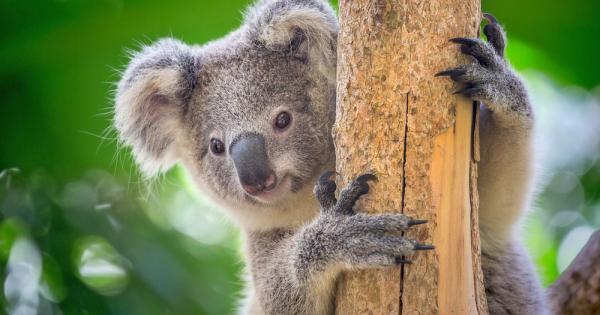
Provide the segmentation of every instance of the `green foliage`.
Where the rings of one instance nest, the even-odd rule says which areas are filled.
[[[128,198],[139,193],[125,194],[126,190],[109,174],[99,171],[89,171],[79,180],[61,184],[44,174],[36,173],[26,176],[13,170],[0,177],[0,199],[2,222],[0,226],[0,269],[7,272],[7,279],[13,274],[18,275],[19,265],[41,276],[29,284],[35,288],[33,296],[27,296],[25,290],[9,297],[3,293],[3,304],[12,310],[25,300],[38,299],[40,307],[60,308],[66,314],[231,314],[240,286],[237,276],[240,272],[236,250],[237,236],[227,229],[224,238],[216,245],[205,245],[175,231],[160,228],[150,221],[144,209],[148,206],[143,202]],[[6,281],[8,289],[16,290],[15,286],[22,283]],[[199,204],[192,197],[186,195],[185,202]],[[161,198],[168,199],[169,192],[162,192]],[[31,246],[17,246],[27,241]],[[170,187],[174,191],[180,191],[179,187]]]
[[[592,68],[598,68],[598,56],[597,52],[600,48],[600,25],[597,21],[596,13],[600,11],[600,2],[591,0],[556,1],[540,0],[519,1],[515,0],[495,1],[482,0],[483,11],[493,13],[506,27],[509,34],[509,55],[514,63],[520,68],[539,69],[550,75],[556,80],[562,83],[578,85],[587,88],[595,88],[600,82],[600,78]],[[528,45],[530,52],[536,51],[535,55],[543,58],[536,58],[532,55],[521,55],[522,50],[518,50],[518,46],[512,46],[514,38]]]

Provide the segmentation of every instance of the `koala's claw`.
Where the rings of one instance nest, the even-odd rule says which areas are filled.
[[[484,66],[494,65],[496,62],[496,56],[503,60],[506,43],[506,38],[504,30],[493,15],[486,13],[483,15],[489,23],[484,27],[484,34],[486,35],[488,43],[478,38],[463,38],[459,37],[450,39],[449,41],[461,45],[461,51],[465,54],[473,56],[478,62]]]
[[[488,13],[483,13],[484,18],[488,20],[490,23],[494,24],[498,24],[498,21],[497,20],[492,14]]]
[[[337,206],[341,211],[350,214],[354,214],[353,208],[358,199],[369,192],[370,188],[368,182],[377,180],[377,177],[373,174],[368,173],[359,176],[342,190],[340,193],[340,197]]]
[[[435,248],[435,246],[431,245],[420,244],[416,244],[413,249],[417,251],[420,250],[434,250]]]
[[[345,250],[341,257],[345,257],[353,265],[359,267],[383,267],[396,266],[400,264],[409,264],[412,262],[406,257],[411,257],[415,251],[424,250],[430,250],[434,247],[430,245],[417,244],[416,241],[397,236],[385,236],[365,235],[363,234],[347,240],[341,247]]]
[[[483,102],[491,111],[503,114],[507,117],[527,117],[530,112],[525,89],[516,75],[511,71],[510,67],[504,59],[504,51],[506,42],[504,30],[495,17],[489,14],[483,15],[489,22],[483,30],[487,37],[487,41],[477,38],[465,38],[461,37],[449,39],[449,41],[460,45],[461,52],[474,58],[476,62],[465,64],[455,68],[445,70],[437,73],[435,77],[448,77],[453,81],[461,85],[453,94],[460,94],[472,99]]]
[[[323,211],[333,211],[349,215],[354,214],[353,207],[358,199],[369,192],[369,182],[377,180],[376,176],[372,174],[364,174],[359,176],[354,180],[340,192],[340,200],[338,201],[335,196],[335,193],[337,186],[333,178],[337,173],[329,170],[320,176],[314,189],[316,197],[320,204]]]
[[[333,179],[333,177],[339,173],[332,171],[327,171],[320,176],[314,189],[315,195],[321,206],[322,210],[329,210],[337,204],[337,200],[335,196],[335,192],[338,187]]]
[[[419,225],[423,224],[428,223],[428,220],[422,220],[410,219],[407,224],[408,226],[409,227],[417,225]]]
[[[461,52],[467,55],[471,56],[476,59],[478,63],[485,67],[494,67],[498,65],[498,61],[497,54],[494,48],[481,39],[475,38],[454,38],[449,41],[460,45]]]
[[[506,39],[504,31],[502,27],[494,16],[488,13],[484,13],[483,15],[486,20],[490,23],[485,26],[483,31],[487,38],[489,43],[493,46],[495,50],[500,57],[504,57],[504,52],[506,44]]]
[[[455,38],[451,38],[449,41],[453,43],[469,46],[473,46],[477,44],[477,39],[471,38],[466,38],[459,37]]]
[[[375,181],[377,180],[377,176],[373,174],[369,173],[368,173],[361,175],[357,178],[354,180],[361,183],[366,183],[370,181]]]
[[[323,184],[327,183],[331,181],[333,176],[336,175],[338,175],[338,173],[334,171],[326,171],[320,176],[318,182],[320,183],[318,184]]]
[[[439,72],[435,74],[436,77],[445,76],[449,76],[452,80],[456,81],[466,74],[466,69],[458,68],[454,68],[456,69],[450,69]]]

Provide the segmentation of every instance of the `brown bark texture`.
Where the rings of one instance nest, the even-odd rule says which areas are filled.
[[[479,0],[340,0],[340,30],[338,45],[337,117],[333,132],[336,145],[337,169],[345,182],[366,171],[374,172],[379,178],[370,193],[361,200],[356,209],[368,212],[401,212],[419,219],[428,219],[430,223],[416,227],[406,233],[406,237],[437,246],[434,251],[420,252],[411,258],[413,264],[391,269],[354,271],[344,274],[339,280],[336,301],[336,314],[487,314],[479,256],[480,252],[477,221],[476,166],[478,145],[476,140],[476,107],[468,100],[452,94],[452,85],[449,81],[433,77],[435,73],[468,61],[448,39],[455,37],[477,37],[481,17]]]
[[[575,315],[600,314],[600,231],[596,231],[592,236],[586,245],[574,260],[549,289],[548,296],[552,313],[556,315]]]

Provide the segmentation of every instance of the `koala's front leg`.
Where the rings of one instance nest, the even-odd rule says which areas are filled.
[[[474,62],[441,72],[437,76],[448,76],[458,84],[458,93],[483,103],[480,124],[481,156],[479,182],[479,189],[481,208],[480,216],[482,236],[484,243],[505,241],[513,235],[513,227],[520,219],[530,193],[530,186],[533,175],[532,162],[533,153],[532,146],[533,110],[524,85],[504,57],[506,38],[504,31],[493,16],[485,14],[490,22],[483,30],[489,41],[476,38],[455,38],[450,40],[460,45],[461,52],[472,57]]]
[[[414,220],[402,214],[392,214],[370,215],[355,213],[353,207],[356,201],[369,191],[368,181],[375,179],[373,175],[364,175],[359,177],[342,190],[338,201],[335,196],[336,185],[331,178],[334,173],[330,172],[322,176],[315,188],[315,193],[322,207],[321,214],[315,221],[296,232],[282,232],[281,239],[276,246],[255,252],[256,257],[251,259],[257,300],[263,314],[330,314],[333,306],[333,291],[336,278],[342,270],[354,268],[379,268],[390,267],[409,262],[406,257],[410,257],[415,250],[428,250],[434,248],[402,237],[401,233],[412,226],[425,223],[423,220]],[[261,244],[270,244],[273,240],[264,240]]]
[[[482,240],[482,261],[486,291],[491,314],[545,314],[545,304],[537,278],[531,262],[515,236],[518,225],[531,194],[531,183],[533,175],[532,161],[533,157],[532,144],[533,112],[525,87],[504,57],[506,39],[504,31],[493,16],[486,14],[489,23],[484,29],[488,42],[475,38],[456,38],[451,41],[460,45],[461,52],[472,57],[474,62],[441,72],[437,76],[448,76],[459,85],[457,93],[461,94],[483,103],[481,114],[480,128],[481,160],[479,164],[478,190],[480,198],[480,228]]]

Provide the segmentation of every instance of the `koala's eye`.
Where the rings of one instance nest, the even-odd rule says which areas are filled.
[[[285,111],[278,114],[275,120],[275,127],[280,130],[282,130],[288,127],[291,122],[292,119],[290,113],[289,113]]]
[[[213,154],[218,155],[223,154],[225,151],[225,145],[221,140],[214,138],[213,137],[210,141],[210,149]]]

